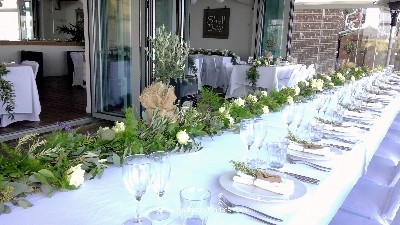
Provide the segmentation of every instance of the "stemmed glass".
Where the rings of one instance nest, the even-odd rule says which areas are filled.
[[[159,151],[151,154],[151,158],[153,162],[152,184],[154,191],[158,194],[159,204],[161,201],[161,199],[165,192],[166,187],[168,182],[170,178],[171,165],[169,160],[169,156],[163,151]],[[149,218],[160,221],[170,218],[170,212],[161,208],[161,204],[160,203],[158,209],[151,212],[150,211]]]
[[[295,113],[293,109],[293,106],[286,106],[282,111],[281,115],[283,120],[287,125],[287,129],[289,129],[290,124],[292,123],[295,117]]]
[[[251,163],[250,163],[252,167],[257,168],[262,161],[260,158],[260,151],[267,133],[267,121],[261,118],[256,118],[254,122],[254,144],[257,149],[256,156],[254,160],[251,160]]]
[[[133,195],[137,202],[136,215],[133,219],[130,219],[124,222],[124,225],[133,225],[131,224],[140,225],[150,225],[153,223],[148,219],[140,216],[140,201],[143,195],[146,191],[151,179],[152,165],[151,161],[146,155],[141,154],[134,155],[128,156],[124,159],[123,168],[122,166],[123,174],[123,179],[125,186],[129,192],[129,193]]]
[[[253,119],[243,119],[240,124],[240,136],[242,141],[246,146],[246,154],[245,152],[246,160],[246,164],[249,164],[249,153],[251,145],[254,143],[254,123]]]

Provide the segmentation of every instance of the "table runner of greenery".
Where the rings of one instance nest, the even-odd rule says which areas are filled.
[[[216,50],[208,49],[203,49],[201,48],[197,49],[191,48],[188,53],[193,55],[196,54],[211,55],[215,55],[222,56],[231,57],[231,62],[233,65],[237,65],[237,54],[229,50],[223,49],[225,50],[215,49]]]
[[[15,108],[15,104],[14,100],[15,94],[13,88],[13,84],[10,82],[2,78],[10,72],[7,69],[5,64],[0,62],[0,101],[4,102],[3,103],[3,107],[5,104],[5,110],[8,114],[9,118],[14,119],[14,117],[13,112]]]
[[[264,91],[256,91],[243,98],[233,99],[229,101],[224,99],[210,89],[202,89],[200,99],[197,107],[183,108],[179,109],[176,105],[166,105],[167,102],[174,102],[176,96],[172,95],[173,91],[170,87],[161,83],[156,83],[145,89],[139,99],[146,110],[143,114],[143,119],[137,120],[134,116],[133,108],[126,109],[124,122],[115,122],[114,127],[101,127],[96,134],[80,134],[65,124],[61,123],[59,129],[43,137],[33,133],[18,140],[18,144],[14,148],[1,142],[2,152],[0,159],[0,214],[11,212],[11,204],[25,208],[33,205],[23,198],[32,193],[42,192],[48,196],[52,195],[57,191],[77,189],[85,179],[100,178],[108,163],[112,163],[119,167],[124,155],[139,153],[149,154],[152,152],[162,150],[181,153],[201,150],[201,144],[196,142],[195,137],[209,135],[217,135],[223,130],[233,129],[234,125],[245,118],[257,117],[270,111],[278,111],[285,105],[308,100],[315,94],[372,74],[367,67],[340,70],[331,74],[318,74],[315,79],[301,81],[298,85],[292,88],[286,88],[268,93]],[[160,106],[150,106],[155,102],[159,102]],[[373,71],[382,70],[381,66]]]

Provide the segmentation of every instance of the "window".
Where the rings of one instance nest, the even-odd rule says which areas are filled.
[[[5,40],[16,41],[20,40],[33,39],[33,28],[32,9],[32,5],[31,1],[15,0],[2,0],[2,7],[0,7],[0,40]]]

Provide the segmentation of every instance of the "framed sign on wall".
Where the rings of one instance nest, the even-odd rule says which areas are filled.
[[[207,8],[209,9],[204,9],[203,26],[203,38],[211,38],[224,39],[228,39],[229,35],[229,26],[230,8],[221,8],[211,9]]]

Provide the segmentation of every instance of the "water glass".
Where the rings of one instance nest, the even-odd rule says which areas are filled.
[[[323,123],[316,120],[309,123],[309,132],[310,141],[313,142],[318,142],[322,140],[324,128],[324,124]]]
[[[255,157],[252,158],[250,162],[250,167],[254,168],[258,168],[259,165],[264,163],[264,161],[260,158],[260,154],[261,148],[263,145],[263,143],[267,133],[267,120],[260,118],[256,118],[254,121],[254,144],[253,144],[257,149],[255,156]]]
[[[333,122],[341,124],[342,122],[343,124],[343,118],[345,110],[343,106],[338,105],[333,111],[333,118],[332,116]]]
[[[182,212],[181,216],[183,220],[183,225],[206,225],[210,209],[210,205],[211,193],[210,191],[204,188],[200,187],[189,187],[180,191],[181,212]]]
[[[240,136],[242,141],[246,146],[245,159],[246,157],[246,163],[249,164],[249,153],[251,146],[254,142],[254,120],[252,119],[243,119],[240,124]]]
[[[285,162],[286,162],[287,149],[289,144],[289,142],[285,140],[282,140],[278,142],[272,142],[267,144],[268,152],[268,157],[269,165],[271,168],[275,168],[278,169],[283,167]]]

